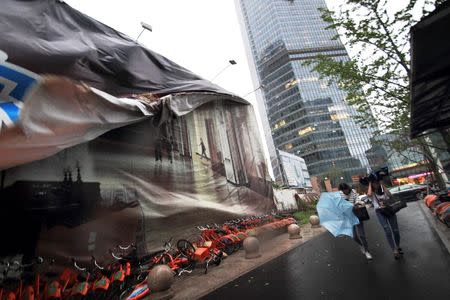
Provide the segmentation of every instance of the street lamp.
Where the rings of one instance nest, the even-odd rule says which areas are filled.
[[[142,31],[140,33],[136,39],[135,42],[138,42],[139,37],[140,37],[145,30],[147,30],[151,32],[152,32],[152,26],[144,22],[141,22]]]
[[[238,63],[234,60],[229,60],[227,65],[213,77],[210,81],[212,82],[222,73],[228,68],[233,65],[235,65]]]
[[[255,92],[260,89],[264,89],[263,90],[267,87],[263,84],[262,83],[259,87],[248,93],[241,97],[244,98],[249,95]]]

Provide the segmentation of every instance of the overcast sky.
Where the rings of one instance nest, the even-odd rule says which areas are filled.
[[[228,60],[233,59],[237,61],[237,65],[230,67],[217,78],[215,82],[230,91],[242,96],[254,90],[251,79],[245,51],[235,9],[234,0],[129,0],[125,1],[113,0],[64,0],[68,4],[86,14],[134,38],[138,36],[141,29],[140,22],[144,21],[153,27],[153,32],[144,32],[140,38],[139,42],[207,79],[211,79],[228,64]],[[327,0],[329,6],[339,5],[343,0]],[[254,98],[254,93],[246,97],[251,102]],[[393,3],[404,2],[404,0],[389,0]]]

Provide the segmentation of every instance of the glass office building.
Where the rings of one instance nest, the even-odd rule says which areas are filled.
[[[364,173],[369,165],[365,152],[370,148],[370,130],[359,126],[353,119],[356,113],[355,109],[347,105],[344,101],[346,94],[335,85],[320,79],[319,75],[311,72],[311,67],[305,66],[304,62],[318,55],[326,55],[338,60],[348,60],[347,51],[339,39],[331,39],[338,33],[334,30],[324,28],[328,25],[320,17],[319,7],[326,7],[325,0],[236,0],[236,5],[249,58],[254,85],[262,90],[262,98],[259,109],[265,108],[266,113],[265,126],[270,128],[275,148],[304,157],[311,175],[324,175],[334,166],[344,172],[347,181],[351,176]]]

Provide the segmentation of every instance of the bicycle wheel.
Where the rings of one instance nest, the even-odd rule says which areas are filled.
[[[190,241],[183,239],[181,239],[177,241],[177,247],[178,251],[184,255],[189,258],[191,258],[194,256],[195,250],[194,246],[193,245]]]
[[[187,242],[188,241],[192,244],[197,247],[200,247],[204,245],[205,241],[201,234],[193,234],[186,238]]]

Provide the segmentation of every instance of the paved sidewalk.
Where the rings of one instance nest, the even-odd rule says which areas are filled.
[[[323,227],[313,228],[308,224],[301,227],[301,231],[302,239],[290,240],[287,233],[281,234],[261,244],[261,257],[249,260],[245,258],[245,254],[243,250],[235,253],[226,258],[219,266],[210,266],[208,274],[204,274],[202,267],[190,274],[184,274],[176,280],[171,289],[175,295],[174,300],[187,299],[197,299],[213,291],[235,279],[276,258],[294,248],[303,244],[326,231]]]

